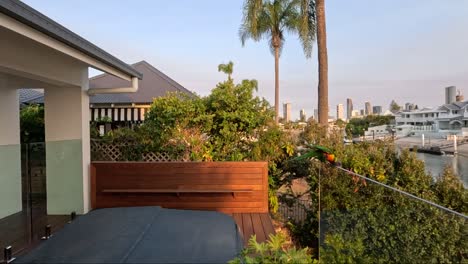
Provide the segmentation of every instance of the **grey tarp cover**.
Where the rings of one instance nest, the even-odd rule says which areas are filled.
[[[14,263],[224,263],[234,258],[242,248],[242,240],[234,220],[229,216],[217,212],[165,209],[158,207],[130,207],[126,208],[112,208],[95,210],[78,218],[27,254],[18,258]]]

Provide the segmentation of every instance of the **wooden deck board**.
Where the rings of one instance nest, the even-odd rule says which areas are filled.
[[[232,217],[233,217],[242,235],[243,235],[243,226],[242,215],[239,213],[233,213]]]
[[[275,234],[275,229],[274,229],[272,221],[269,215],[270,214],[260,214],[260,217],[262,220],[264,231],[264,232],[266,235],[267,240],[270,234]]]
[[[251,217],[251,214],[249,213],[246,213],[242,214],[243,226],[244,244],[247,244],[250,238],[254,233]]]
[[[252,213],[251,216],[254,232],[254,233],[256,236],[257,243],[258,242],[262,242],[267,240],[266,237],[263,226],[262,221],[259,214]]]
[[[275,234],[275,233],[271,219],[268,213],[233,213],[232,216],[240,230],[244,241],[244,245],[247,245],[248,241],[253,234],[255,234],[257,242],[262,243],[260,242],[265,242],[268,238],[270,234]]]

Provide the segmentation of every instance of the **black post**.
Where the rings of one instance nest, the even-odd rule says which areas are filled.
[[[76,213],[74,210],[72,213],[71,211],[70,218],[69,224],[70,223],[76,219]]]
[[[16,259],[12,257],[12,246],[8,246],[4,248],[4,263],[6,264],[10,263]]]
[[[48,240],[51,236],[51,225],[49,224],[45,226],[45,235],[40,239],[44,240]]]
[[[373,132],[373,140],[375,140],[375,130],[371,131]]]

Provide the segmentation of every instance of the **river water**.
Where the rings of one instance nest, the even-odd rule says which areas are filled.
[[[468,157],[458,155],[454,156],[442,156],[424,153],[417,153],[417,157],[425,162],[425,167],[427,172],[431,173],[435,177],[439,177],[442,173],[444,169],[447,165],[451,166],[461,179],[465,187],[468,188]]]

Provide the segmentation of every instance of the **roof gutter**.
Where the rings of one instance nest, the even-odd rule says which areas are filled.
[[[104,94],[117,93],[133,93],[138,91],[138,77],[132,77],[131,80],[131,87],[108,88],[91,88],[87,90],[88,95]]]

